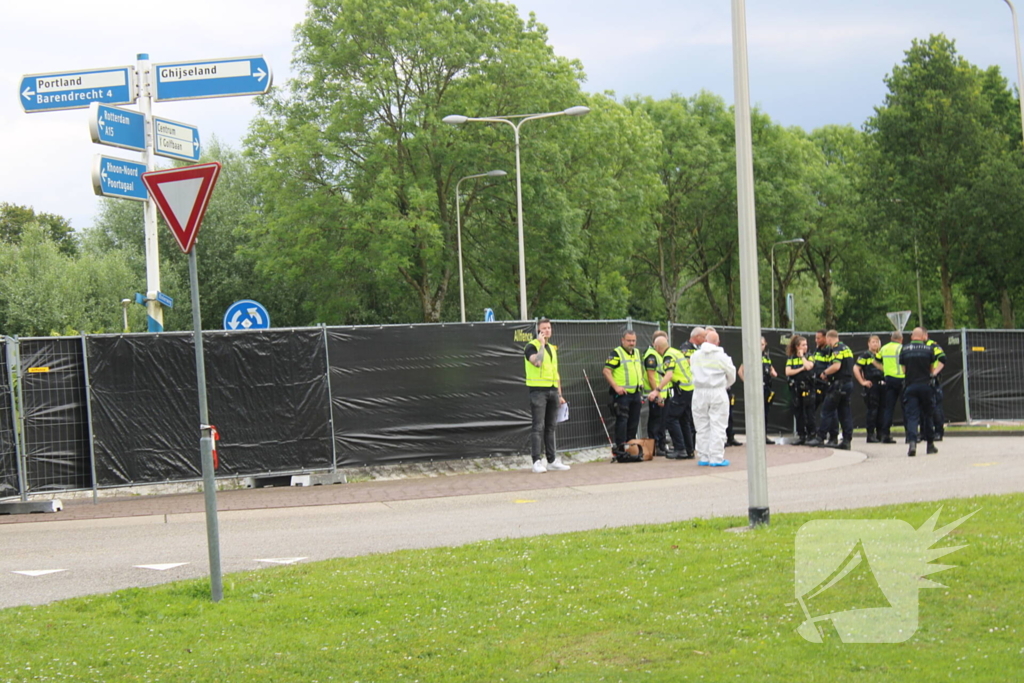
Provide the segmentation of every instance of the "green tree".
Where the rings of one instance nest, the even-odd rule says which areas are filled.
[[[20,240],[27,226],[37,224],[42,227],[48,238],[58,245],[61,252],[68,255],[74,255],[77,251],[77,239],[68,219],[55,214],[43,213],[37,213],[33,208],[7,203],[0,203],[0,243],[17,244]]]

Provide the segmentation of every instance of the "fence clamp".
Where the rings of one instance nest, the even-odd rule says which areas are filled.
[[[219,461],[217,449],[217,443],[220,439],[219,432],[216,427],[212,425],[200,424],[201,431],[209,430],[213,441],[212,447],[211,451],[214,469],[218,469],[219,465]]]

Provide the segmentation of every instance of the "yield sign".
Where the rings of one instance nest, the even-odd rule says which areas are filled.
[[[142,178],[176,240],[184,253],[189,253],[192,249],[221,167],[217,162],[143,173]]]

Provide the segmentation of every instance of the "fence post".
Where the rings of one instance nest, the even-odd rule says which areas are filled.
[[[22,502],[27,502],[27,475],[25,469],[25,449],[23,441],[24,429],[20,353],[20,339],[16,336],[7,338],[7,361],[11,393],[16,465],[20,498]]]
[[[337,460],[335,434],[333,415],[333,400],[330,375],[331,369],[326,323],[321,323],[322,334],[324,343],[328,397],[328,414],[330,429],[330,437],[332,456],[332,473],[337,473]]]
[[[87,342],[85,334],[81,332],[82,357],[85,397],[86,423],[90,465],[90,471],[92,483],[93,501],[94,505],[98,504],[98,498],[96,468],[94,445],[94,436],[91,406],[91,388],[87,350]]]
[[[962,337],[961,341],[963,362],[963,375],[964,395],[966,420],[968,425],[973,424],[970,406],[969,378],[968,353],[968,347],[967,332],[966,328],[962,328],[961,333]]]

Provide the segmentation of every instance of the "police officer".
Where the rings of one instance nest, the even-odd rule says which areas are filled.
[[[612,452],[617,459],[625,456],[625,443],[635,438],[640,419],[643,394],[643,365],[640,352],[636,348],[636,333],[628,329],[622,335],[620,345],[611,351],[605,363],[603,374],[609,385],[609,393],[612,401],[611,406],[616,421],[615,428],[615,444]]]
[[[890,434],[895,407],[902,393],[904,378],[904,374],[899,362],[899,355],[902,349],[903,335],[902,331],[895,331],[891,334],[890,342],[882,346],[875,360],[876,367],[882,371],[885,386],[884,399],[884,408],[880,427],[881,431],[881,442],[888,444],[896,443]]]
[[[868,344],[868,350],[858,355],[854,369],[854,376],[856,381],[861,387],[861,393],[865,403],[866,413],[867,443],[878,443],[881,439],[881,421],[880,408],[883,402],[884,390],[884,379],[882,371],[876,366],[874,361],[881,347],[880,338],[876,335],[871,335]]]
[[[776,443],[772,439],[767,437],[768,427],[768,413],[771,404],[774,399],[774,393],[772,385],[772,380],[778,376],[776,370],[772,367],[770,356],[768,352],[766,339],[762,336],[760,340],[762,356],[761,363],[765,418],[766,439],[766,443],[770,445]],[[741,364],[737,372],[741,380],[745,381],[744,370],[743,364]]]
[[[657,455],[666,456],[665,433],[665,396],[652,390],[660,384],[665,372],[663,366],[665,353],[669,348],[667,333],[658,329],[653,335],[652,344],[645,353],[643,358],[644,370],[644,387],[646,392],[650,392],[648,403],[649,409],[647,427],[647,437],[655,440]]]
[[[664,374],[660,382],[651,392],[647,399],[652,400],[667,393],[669,397],[665,413],[665,426],[668,430],[673,442],[673,451],[667,454],[668,459],[693,459],[695,455],[695,442],[683,417],[692,417],[692,404],[694,388],[692,373],[689,360],[678,349],[668,348],[665,353],[663,366]]]
[[[944,364],[936,361],[937,370],[933,373],[933,377],[930,381],[933,391],[933,419],[934,441],[942,441],[944,436],[944,430],[945,418],[943,406],[944,394],[940,374]],[[940,355],[944,356],[944,352],[940,346],[934,341],[929,338],[927,330],[925,330],[926,344],[932,348],[936,358]]]
[[[808,357],[807,339],[800,335],[793,335],[787,349],[787,362],[785,370],[789,384],[791,399],[791,404],[795,419],[798,438],[796,445],[803,445],[816,436],[814,385],[813,376],[814,363]]]
[[[854,356],[849,347],[840,341],[837,330],[830,330],[825,334],[832,362],[822,373],[821,378],[830,381],[822,407],[822,424],[818,427],[817,437],[807,444],[813,446],[824,446],[826,434],[836,428],[836,421],[841,425],[843,441],[835,447],[842,450],[850,450],[852,441],[853,423],[851,400],[853,389],[853,378]]]
[[[811,358],[814,364],[812,372],[814,378],[815,400],[815,413],[818,425],[823,425],[824,417],[821,411],[831,380],[826,378],[824,374],[825,369],[831,366],[833,361],[830,348],[826,340],[826,330],[818,330],[815,334],[816,349]],[[828,441],[826,445],[833,447],[838,445],[838,423],[828,432]]]
[[[904,407],[909,457],[916,456],[916,446],[921,435],[927,443],[927,454],[934,454],[939,452],[934,445],[932,405],[932,392],[931,381],[941,370],[945,360],[944,352],[937,356],[934,349],[926,343],[927,335],[923,328],[917,327],[912,332],[910,344],[903,347],[898,359],[905,372]],[[918,432],[920,426],[922,434]]]

